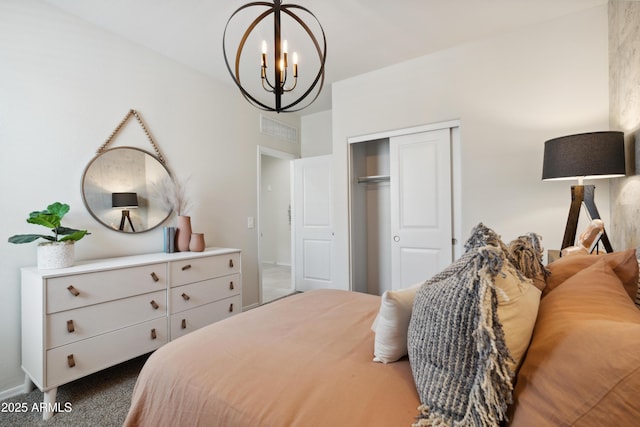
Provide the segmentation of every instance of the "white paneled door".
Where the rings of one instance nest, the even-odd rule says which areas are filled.
[[[392,276],[392,288],[397,289],[409,286],[429,278],[449,265],[453,259],[452,232],[451,145],[451,129],[442,129],[390,138],[390,181],[392,250],[391,248]]]
[[[331,156],[318,156],[293,160],[293,186],[294,256],[294,264],[295,286],[297,291],[306,291],[314,289],[334,287],[335,269],[332,210],[332,189]]]

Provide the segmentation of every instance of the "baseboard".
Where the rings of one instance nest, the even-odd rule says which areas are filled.
[[[23,394],[27,393],[32,390],[27,390],[28,386],[25,384],[18,386],[2,391],[0,391],[0,401],[14,397]]]
[[[259,303],[255,303],[250,305],[242,307],[242,312],[243,312],[259,307],[260,305]]]
[[[37,387],[31,380],[29,376],[25,374],[25,378],[24,382],[21,386],[17,386],[6,390],[0,391],[0,401],[6,399],[14,397],[23,394],[27,394]]]
[[[291,267],[291,263],[281,262],[269,260],[265,261],[263,259],[262,264],[264,264],[273,265],[285,267]]]

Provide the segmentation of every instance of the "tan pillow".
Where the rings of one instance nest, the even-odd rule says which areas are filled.
[[[514,363],[508,363],[510,369],[515,374],[523,356],[529,345],[537,315],[541,295],[541,291],[533,284],[532,280],[523,277],[510,263],[506,262],[501,271],[495,278],[496,293],[498,300],[498,317],[502,325],[506,344],[514,360]]]
[[[543,291],[543,297],[573,275],[603,259],[607,262],[614,272],[621,280],[628,295],[634,300],[638,290],[638,263],[635,249],[628,249],[628,250],[600,255],[574,255],[561,258],[549,264],[547,267],[551,274],[546,279],[547,284]]]
[[[371,328],[375,332],[374,349],[374,362],[392,363],[407,355],[407,337],[409,324],[415,295],[422,283],[420,283],[405,289],[385,291],[382,296],[380,308],[377,316]]]
[[[620,280],[604,257],[598,257],[597,262],[572,276],[541,300],[537,321],[531,343],[518,375],[509,419],[512,426],[523,427],[547,425],[586,426],[619,426],[636,425],[640,417],[640,404],[637,397],[640,386],[640,312],[630,300]]]

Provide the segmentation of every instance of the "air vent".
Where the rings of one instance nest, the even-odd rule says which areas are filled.
[[[261,133],[267,135],[295,144],[298,143],[298,129],[276,120],[261,115],[260,130]]]

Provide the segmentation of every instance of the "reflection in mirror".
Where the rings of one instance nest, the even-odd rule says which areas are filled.
[[[144,232],[156,227],[165,221],[171,213],[171,207],[163,203],[162,189],[171,176],[167,168],[153,155],[145,151],[132,147],[118,147],[101,152],[89,163],[84,173],[82,183],[82,194],[85,205],[94,218],[109,228],[126,233]]]

